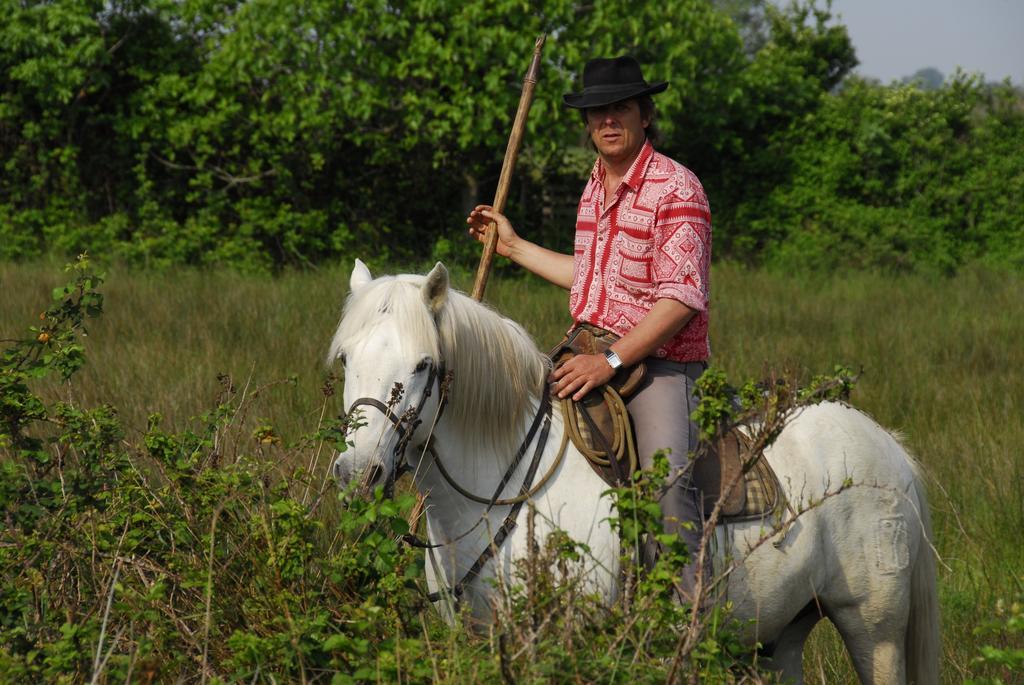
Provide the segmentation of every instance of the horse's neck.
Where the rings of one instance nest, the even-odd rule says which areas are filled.
[[[486,549],[502,537],[496,557],[507,562],[523,558],[555,530],[562,530],[572,539],[587,545],[589,550],[584,562],[590,580],[604,595],[613,596],[620,558],[618,539],[608,523],[612,513],[609,499],[601,495],[608,489],[569,440],[562,455],[564,428],[560,415],[556,409],[532,482],[534,487],[542,485],[528,503],[518,508],[514,527],[506,524],[515,507],[508,505],[489,505],[467,499],[447,483],[429,455],[420,466],[416,485],[425,496],[428,533],[431,542],[440,546],[429,554],[434,587],[453,587],[465,580]],[[515,453],[502,455],[482,454],[460,442],[460,436],[447,425],[440,425],[435,433],[437,454],[450,475],[463,488],[486,499],[492,498]],[[539,431],[498,497],[505,498],[519,496],[539,437]],[[489,611],[492,586],[486,582],[471,582],[468,592],[477,606]],[[525,438],[533,417],[528,415],[517,420],[521,435]],[[492,568],[483,572],[484,576],[498,572]]]
[[[470,444],[447,422],[441,420],[435,430],[435,449],[447,472],[462,488],[482,498],[491,499],[502,479],[508,476],[507,483],[498,498],[510,498],[519,495],[543,430],[538,430],[510,476],[508,471],[519,445],[513,446],[508,454],[481,451],[478,445]],[[539,460],[534,469],[532,485],[536,486],[560,459],[555,471],[534,500],[541,516],[548,516],[546,509],[573,508],[578,498],[597,500],[605,488],[570,442],[562,455],[563,423],[556,407]],[[427,499],[427,510],[437,542],[452,540],[461,535],[487,514],[492,534],[508,514],[510,506],[494,506],[489,513],[487,504],[472,501],[456,491],[444,477],[428,455],[418,470],[417,487]],[[534,406],[518,419],[520,441],[527,436],[538,407]],[[478,547],[478,537],[470,535],[466,537],[469,547]]]
[[[434,453],[452,480],[467,491],[484,498],[491,498],[513,460],[516,447],[510,448],[467,437],[452,422],[441,419],[435,428],[433,434]],[[428,500],[432,511],[436,514],[437,524],[443,526],[448,519],[460,524],[466,516],[480,517],[487,505],[468,500],[451,485],[433,461],[433,455],[427,453],[418,470],[417,487]],[[517,494],[536,444],[534,440],[511,476],[500,498],[512,497]],[[527,414],[515,420],[522,429],[516,432],[524,439],[533,417]],[[541,461],[547,463],[552,441],[549,436]]]

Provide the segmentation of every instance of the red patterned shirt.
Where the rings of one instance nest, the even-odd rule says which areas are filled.
[[[698,178],[688,169],[654,150],[648,140],[611,198],[606,201],[603,183],[605,171],[599,157],[578,206],[574,251],[574,276],[570,296],[570,311],[576,322],[586,322],[625,335],[644,318],[658,299],[672,298],[698,312],[684,328],[654,353],[657,357],[682,362],[703,360],[709,357],[708,322],[709,271],[711,251],[711,219],[708,201]]]

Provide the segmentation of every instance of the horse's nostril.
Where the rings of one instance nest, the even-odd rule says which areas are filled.
[[[367,472],[366,479],[366,484],[371,485],[376,484],[383,475],[383,470],[382,466],[378,464],[371,467]]]

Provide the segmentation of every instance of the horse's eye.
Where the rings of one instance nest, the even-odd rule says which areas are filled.
[[[423,371],[427,369],[430,363],[428,359],[422,359],[419,363],[415,368],[415,372],[418,373]]]
[[[347,363],[347,357],[345,353],[339,353],[338,357],[337,358],[344,367]]]

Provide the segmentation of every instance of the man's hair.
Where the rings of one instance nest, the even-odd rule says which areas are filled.
[[[633,98],[628,98],[636,101],[640,111],[641,117],[648,119],[649,123],[645,129],[646,139],[653,144],[658,144],[661,138],[659,130],[656,125],[656,117],[657,113],[653,98],[649,95],[645,95]],[[596,148],[590,136],[588,125],[588,109],[580,109],[581,118],[585,126],[580,143],[592,151],[596,152]]]

